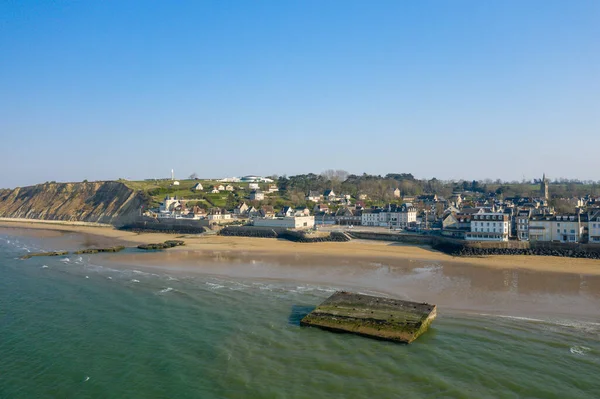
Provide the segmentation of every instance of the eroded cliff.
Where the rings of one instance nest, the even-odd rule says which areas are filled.
[[[104,182],[58,183],[48,183],[8,190],[0,190],[0,217],[39,219],[48,220],[77,221],[107,223],[118,225],[126,223],[140,214],[140,209],[146,202],[146,197],[141,193],[133,190],[122,183],[113,181]]]

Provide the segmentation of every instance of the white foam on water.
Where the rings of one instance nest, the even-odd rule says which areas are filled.
[[[110,276],[108,276],[107,279],[112,280],[112,277]]]
[[[166,293],[174,290],[172,289],[174,288],[168,287],[167,288],[160,290],[159,293]]]
[[[204,283],[213,289],[218,289],[225,288],[225,286],[218,284],[207,282]]]
[[[46,265],[42,265],[41,267],[42,269],[46,269],[49,267]]]
[[[139,283],[140,281],[136,279],[132,279],[131,282],[135,283]]]
[[[88,279],[89,279],[89,276],[86,275],[85,278]]]
[[[573,354],[580,355],[585,355],[590,352],[591,352],[591,348],[584,346],[574,346],[570,348],[570,352]]]
[[[491,314],[481,313],[478,315],[482,316],[491,317],[495,317],[508,319],[524,321],[541,322],[549,322],[545,320],[526,317],[517,316],[503,315]]]
[[[70,262],[70,258],[64,258],[60,260],[61,262],[68,263]]]
[[[83,382],[87,382],[90,378],[91,377],[87,376],[86,377]]]

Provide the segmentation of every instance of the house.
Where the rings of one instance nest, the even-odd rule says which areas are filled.
[[[476,213],[471,216],[471,230],[465,234],[465,239],[471,241],[508,241],[510,233],[510,217],[506,214],[498,212],[486,212],[482,213]]]
[[[225,191],[228,191],[233,192],[234,190],[234,186],[233,186],[229,184],[226,186],[225,187]]]
[[[466,235],[471,229],[471,215],[457,212],[451,212],[443,219],[442,224],[442,235],[446,236],[460,239],[464,239]]]
[[[310,216],[310,212],[309,208],[305,207],[298,207],[294,209],[294,216]]]
[[[363,193],[362,193],[358,195],[358,199],[361,201],[364,201],[368,199],[368,195]]]
[[[397,189],[390,190],[390,195],[395,198],[400,198],[401,196],[401,192],[399,188],[395,188]]]
[[[524,208],[517,211],[515,218],[516,222],[516,236],[518,240],[525,241],[529,241],[529,221],[531,217],[533,212],[533,208]]]
[[[203,187],[201,183],[197,183],[193,188],[193,190],[198,191],[203,191]]]
[[[217,188],[219,191],[224,191],[225,189],[225,187],[221,184],[222,185],[218,185]]]
[[[178,186],[180,185],[179,181],[173,181],[172,184],[172,186]]]
[[[575,243],[580,241],[584,228],[580,214],[569,214],[565,215],[540,215],[532,216],[529,221],[529,241],[558,242],[566,242]]]
[[[242,203],[235,207],[234,210],[234,214],[237,215],[245,215],[248,211],[249,207],[248,206],[245,202],[242,202]]]
[[[589,211],[588,216],[588,221],[589,243],[600,243],[600,209],[594,209]]]
[[[459,207],[460,207],[463,201],[461,194],[453,194],[453,195],[449,197],[449,202],[452,206]]]
[[[260,188],[259,184],[257,183],[249,183],[248,188],[251,190],[259,190]]]
[[[265,196],[263,192],[259,190],[255,190],[250,193],[250,200],[257,201],[261,201],[265,199]]]
[[[259,210],[258,210],[253,206],[251,206],[247,211],[246,213],[249,218],[261,217],[262,216]]]
[[[387,215],[383,209],[378,208],[374,209],[363,210],[361,217],[361,224],[364,226],[381,226],[386,227],[388,224]]]
[[[164,199],[162,203],[159,204],[159,213],[169,213],[173,211],[177,206],[181,205],[180,199],[177,198],[177,196],[173,197],[167,195]]]
[[[267,191],[270,193],[277,192],[279,191],[278,186],[274,184],[270,184]]]
[[[316,204],[313,209],[313,210],[315,213],[320,212],[329,213],[329,208],[327,204]]]
[[[295,211],[292,207],[288,206],[284,206],[277,214],[276,216],[279,217],[289,217],[294,216],[295,212]]]
[[[209,212],[207,216],[207,220],[214,221],[227,220],[231,219],[231,214],[224,210],[220,208],[212,208]]]
[[[207,216],[207,213],[205,209],[201,208],[198,206],[193,206],[188,214],[189,215],[194,219],[199,219],[203,218]]]
[[[413,224],[415,224],[417,220],[417,209],[409,204],[403,204],[400,206],[388,206],[388,212],[389,216],[388,219],[390,227],[395,228],[406,228]]]
[[[306,198],[307,201],[318,202],[324,197],[318,192],[316,191],[309,191],[309,193]]]
[[[346,207],[342,207],[337,210],[335,217],[336,224],[343,225],[361,225],[362,221],[362,210],[354,208]]]
[[[262,217],[273,217],[275,216],[275,212],[273,206],[268,205],[264,205],[260,208],[259,213],[261,216]]]
[[[337,197],[334,191],[332,190],[326,190],[324,193],[324,198],[329,201],[334,201],[336,198]]]
[[[219,189],[216,187],[214,187],[211,191],[212,194],[216,194],[220,193]]]

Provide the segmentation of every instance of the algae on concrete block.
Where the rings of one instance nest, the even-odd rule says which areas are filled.
[[[301,320],[300,324],[306,326],[313,326],[332,331],[352,333],[369,337],[406,343],[412,342],[420,335],[425,332],[436,316],[436,306],[424,303],[418,303],[389,298],[372,296],[339,291],[334,294]]]

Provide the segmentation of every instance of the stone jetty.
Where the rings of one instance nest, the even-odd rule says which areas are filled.
[[[161,250],[171,248],[178,246],[181,246],[185,244],[184,241],[180,240],[169,240],[162,243],[158,243],[146,244],[138,245],[137,249],[150,250]]]
[[[346,332],[368,337],[404,343],[410,343],[426,331],[436,315],[436,305],[412,302],[395,299],[338,291],[331,296],[300,321],[301,326],[313,326],[336,332]]]

